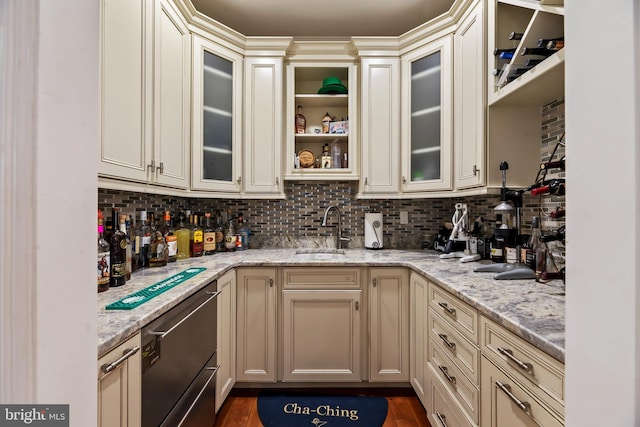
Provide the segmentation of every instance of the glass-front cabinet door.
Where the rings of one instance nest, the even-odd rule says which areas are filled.
[[[402,146],[403,159],[402,172],[402,191],[415,191],[446,190],[452,189],[452,112],[453,102],[452,79],[452,43],[451,36],[447,36],[410,52],[401,58],[402,77]]]
[[[215,43],[194,35],[193,40],[193,121],[192,138],[193,144],[192,189],[232,192],[239,192],[241,188],[241,126],[240,113],[241,109],[243,64],[241,55]]]

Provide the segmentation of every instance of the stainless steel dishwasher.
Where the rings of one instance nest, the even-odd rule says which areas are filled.
[[[149,324],[142,329],[142,427],[153,427],[164,426],[169,427],[212,426],[215,420],[215,376],[218,370],[216,350],[217,346],[216,326],[217,316],[217,282],[214,281]]]

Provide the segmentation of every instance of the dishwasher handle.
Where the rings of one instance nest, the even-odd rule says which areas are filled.
[[[212,292],[206,292],[207,295],[210,295],[210,297],[184,317],[176,324],[166,331],[149,331],[149,334],[154,335],[158,335],[160,340],[164,338],[173,331],[185,321],[203,307],[218,296],[222,292],[218,291]]]

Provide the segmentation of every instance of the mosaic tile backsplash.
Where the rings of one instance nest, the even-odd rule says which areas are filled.
[[[434,237],[445,222],[450,222],[457,202],[467,203],[471,220],[481,216],[488,220],[488,225],[492,229],[495,216],[493,209],[500,201],[499,195],[488,195],[457,198],[397,200],[393,199],[361,200],[356,198],[358,184],[352,181],[336,182],[302,182],[286,181],[285,187],[286,200],[197,199],[102,189],[98,189],[98,208],[108,212],[111,207],[119,207],[125,212],[142,211],[155,212],[158,218],[165,209],[174,212],[188,209],[194,212],[231,211],[234,216],[241,210],[251,229],[252,237],[250,247],[257,248],[303,246],[335,246],[335,227],[321,227],[324,210],[331,205],[337,205],[342,212],[343,229],[353,238],[347,247],[364,248],[364,214],[370,212],[383,212],[384,247],[392,249],[419,249],[423,241],[433,242]],[[541,108],[541,161],[547,161],[564,131],[564,101],[560,100]],[[564,223],[549,218],[546,214],[564,206],[564,197],[553,196],[537,197],[525,195],[522,222],[523,232],[527,233],[533,214],[542,217],[543,229],[555,229]],[[408,212],[408,224],[400,224],[400,212]],[[564,145],[556,150],[554,158],[564,155]],[[335,224],[335,214],[331,212],[331,224]]]

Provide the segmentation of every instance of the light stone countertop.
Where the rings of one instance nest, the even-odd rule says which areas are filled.
[[[438,253],[431,251],[422,251],[347,249],[340,259],[328,259],[322,255],[307,254],[303,257],[296,257],[296,249],[252,249],[233,253],[216,253],[215,255],[178,261],[165,267],[147,269],[134,273],[132,279],[125,285],[98,294],[98,354],[102,355],[150,322],[232,268],[250,267],[317,266],[407,267],[420,273],[454,295],[477,309],[483,314],[563,363],[565,352],[565,306],[564,285],[560,280],[544,284],[537,283],[533,280],[493,280],[494,273],[474,273],[473,269],[478,262],[461,263],[456,259],[439,260]],[[132,310],[106,310],[105,306],[120,299],[190,267],[206,267],[205,271],[165,292]]]

